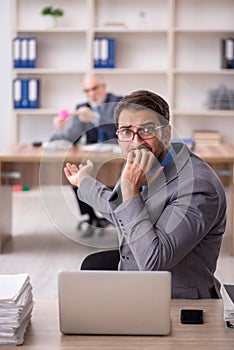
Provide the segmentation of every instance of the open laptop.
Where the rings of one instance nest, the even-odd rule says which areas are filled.
[[[59,309],[60,331],[64,334],[92,334],[145,335],[166,335],[170,333],[170,312],[171,290],[171,273],[166,271],[149,272],[143,271],[101,271],[78,270],[74,271],[58,271],[58,295]]]

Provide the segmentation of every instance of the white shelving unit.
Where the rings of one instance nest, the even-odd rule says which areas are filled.
[[[35,36],[38,40],[38,52],[37,69],[12,69],[12,78],[34,76],[41,80],[41,108],[37,110],[12,110],[14,129],[13,142],[30,142],[36,139],[47,140],[53,131],[52,118],[60,108],[73,109],[76,103],[85,99],[80,85],[86,72],[96,72],[103,75],[108,85],[108,90],[118,94],[125,94],[138,89],[150,89],[161,95],[170,103],[174,137],[191,137],[193,129],[211,129],[220,130],[224,142],[234,143],[233,129],[234,123],[234,111],[225,111],[207,110],[205,104],[209,90],[217,88],[220,84],[224,84],[229,88],[234,89],[234,70],[221,69],[220,39],[226,37],[234,37],[234,0],[109,0],[52,0],[50,4],[64,9],[65,16],[60,19],[60,24],[54,28],[46,28],[40,13],[41,9],[49,4],[44,0],[12,0],[12,39],[16,36]],[[116,38],[116,69],[93,69],[93,37],[105,36]],[[111,22],[125,22],[125,27],[119,28],[106,25]],[[144,13],[143,20],[139,13]]]

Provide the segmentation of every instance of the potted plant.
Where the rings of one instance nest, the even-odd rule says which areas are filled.
[[[64,15],[64,11],[63,10],[59,8],[55,8],[55,9],[51,6],[46,6],[48,7],[44,7],[41,11],[41,15],[46,16],[44,17],[50,20],[50,24],[49,25],[47,21],[47,26],[56,26],[57,20],[58,18],[63,16]]]

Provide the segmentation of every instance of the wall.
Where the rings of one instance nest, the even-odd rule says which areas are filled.
[[[11,142],[11,119],[10,115],[11,111],[11,53],[10,27],[10,0],[1,0],[0,9],[0,45],[1,49],[0,62],[0,75],[1,79],[0,84],[0,104],[1,108],[0,117],[0,150],[6,148]]]

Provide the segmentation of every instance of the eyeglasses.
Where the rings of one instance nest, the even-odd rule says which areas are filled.
[[[162,128],[166,126],[164,125],[162,125],[155,128],[140,128],[138,131],[134,132],[133,130],[127,129],[118,129],[116,132],[116,134],[120,142],[128,142],[134,140],[135,135],[137,135],[143,140],[145,140],[153,138],[157,136],[157,131]]]
[[[86,92],[86,94],[92,91],[95,91],[99,89],[99,86],[100,88],[102,84],[98,84],[100,85],[97,85],[89,89],[85,89],[83,90],[85,94]]]

